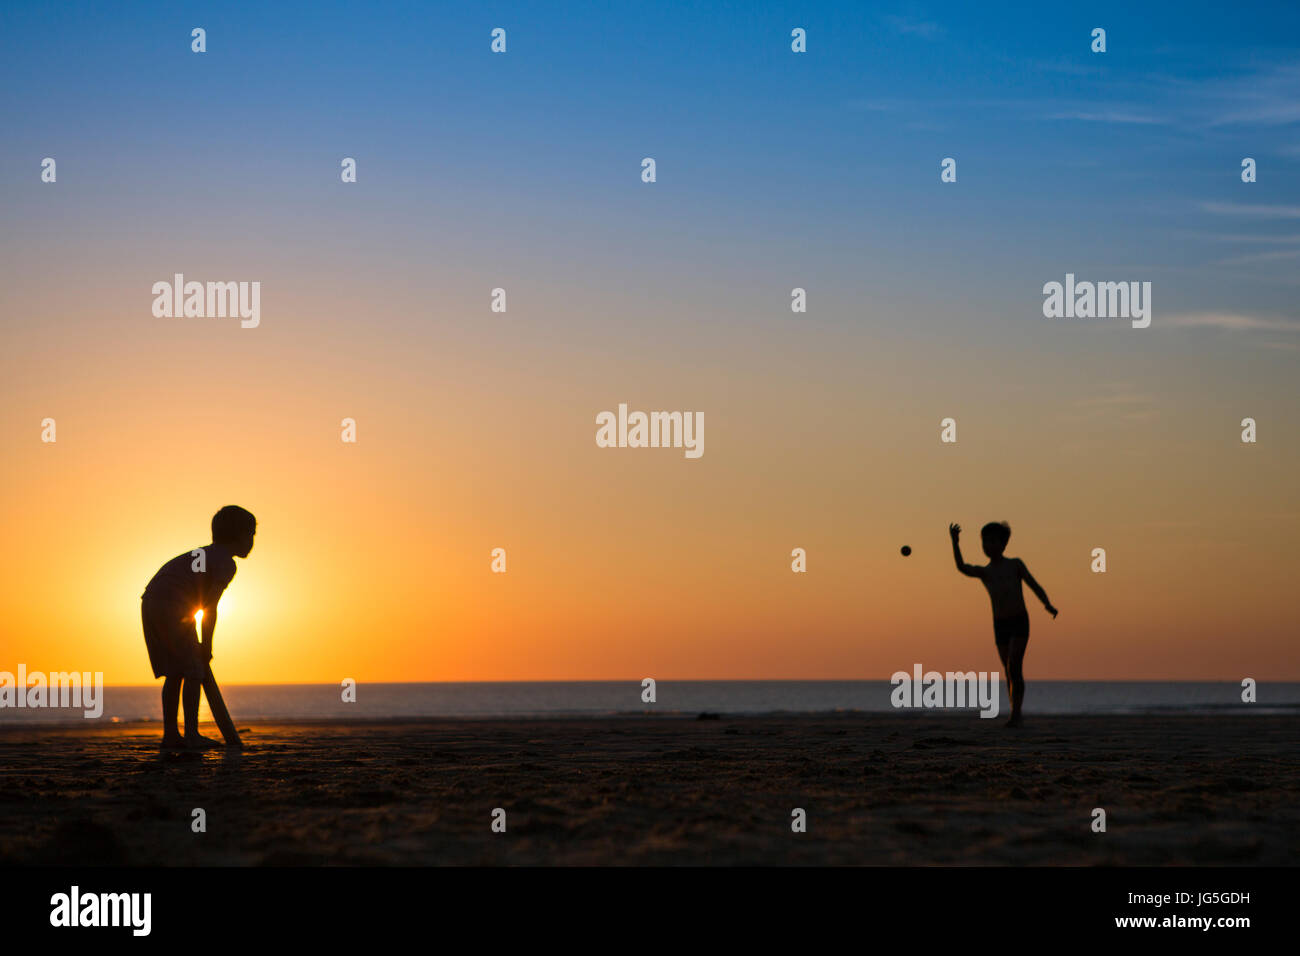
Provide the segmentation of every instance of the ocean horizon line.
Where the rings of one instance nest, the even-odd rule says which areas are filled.
[[[517,679],[447,680],[408,681],[354,679],[357,686],[425,686],[534,685],[639,684],[647,678],[560,679],[530,680]],[[841,678],[689,678],[655,677],[657,684],[847,684],[891,682],[891,677]],[[1033,681],[1037,684],[1131,685],[1150,684],[1173,685],[1222,685],[1241,686],[1239,678],[1062,678],[1040,677]],[[246,682],[222,681],[222,688],[289,687],[341,687],[341,681],[260,681]],[[159,680],[149,683],[103,684],[104,689],[159,689]],[[1257,681],[1257,686],[1300,685],[1300,677],[1293,679]],[[926,673],[937,669],[927,668]]]

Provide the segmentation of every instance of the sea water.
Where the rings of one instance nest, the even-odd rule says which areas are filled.
[[[345,703],[339,684],[225,685],[221,690],[235,721],[280,720],[387,719],[433,717],[462,718],[657,715],[695,718],[698,714],[745,715],[785,713],[892,712],[889,681],[657,681],[655,703],[644,703],[639,680],[586,682],[359,683],[355,703]],[[1257,703],[1242,703],[1240,685],[1230,682],[1132,682],[1036,680],[1028,683],[1025,704],[1027,714],[1221,714],[1225,715],[1300,714],[1300,683],[1260,683],[1256,689]],[[80,710],[0,708],[0,725],[113,723],[161,720],[160,684],[138,687],[105,687],[102,716],[88,720]],[[1010,712],[1003,683],[1001,712]],[[200,719],[209,719],[205,704]]]

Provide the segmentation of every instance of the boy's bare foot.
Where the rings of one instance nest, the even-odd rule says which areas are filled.
[[[185,744],[184,740],[179,733],[175,734],[165,734],[162,739],[161,745],[161,749],[166,750],[180,750],[185,749]]]
[[[193,734],[186,733],[184,740],[185,749],[195,750],[216,749],[222,747],[221,743],[197,733]]]
[[[1018,715],[1014,715],[1005,722],[1004,727],[1020,727],[1022,724],[1022,718]]]

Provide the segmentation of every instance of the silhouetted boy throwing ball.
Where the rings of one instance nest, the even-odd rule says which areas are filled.
[[[995,641],[1007,681],[1013,711],[1005,726],[1019,726],[1021,722],[1021,709],[1024,693],[1023,662],[1029,635],[1029,619],[1023,598],[1022,581],[1034,592],[1054,619],[1058,613],[1042,588],[1030,574],[1022,559],[1003,557],[1012,529],[1004,522],[990,522],[981,529],[983,550],[990,560],[987,566],[974,566],[963,562],[959,544],[960,526],[952,523],[949,527],[957,569],[965,575],[978,578],[982,581],[990,597],[994,620]]]
[[[203,749],[221,744],[198,733],[198,713],[202,682],[207,665],[213,656],[212,645],[217,616],[217,603],[236,572],[234,557],[246,558],[253,545],[257,522],[251,513],[236,506],[224,506],[211,521],[212,543],[171,559],[151,578],[142,597],[142,619],[144,636],[155,678],[165,677],[162,694],[164,728],[163,749]],[[178,730],[177,712],[183,689],[186,734],[182,738]],[[197,637],[196,614],[201,611],[202,635]]]

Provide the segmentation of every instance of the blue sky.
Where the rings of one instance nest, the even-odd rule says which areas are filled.
[[[180,202],[221,191],[223,208],[256,220],[272,196],[300,221],[338,217],[314,200],[332,181],[313,172],[354,154],[373,201],[389,204],[389,228],[410,238],[428,218],[458,215],[469,221],[463,249],[479,240],[526,260],[557,230],[598,260],[618,233],[609,223],[637,222],[647,256],[669,262],[682,243],[716,250],[720,276],[764,256],[763,235],[789,240],[780,254],[815,269],[857,260],[986,301],[1021,279],[1030,290],[1058,273],[1136,270],[1157,281],[1164,314],[1217,313],[1223,323],[1287,319],[1300,249],[1300,8],[1293,4],[1036,5],[692,4],[684,9],[635,3],[495,4],[17,4],[4,7],[2,196],[19,222],[36,214],[35,160],[58,155],[65,187],[87,184],[109,215],[141,200]],[[659,162],[659,187],[652,209],[628,183],[644,154]],[[197,24],[208,29],[208,53],[190,54],[188,31]],[[939,160],[958,160],[957,186],[939,187]],[[1259,182],[1242,185],[1238,165],[1245,155],[1259,162]],[[490,28],[508,29],[508,54],[488,53]],[[789,52],[789,30],[808,30],[808,54]],[[1107,53],[1089,52],[1094,26],[1107,29]],[[705,210],[687,237],[677,235],[684,212]]]

